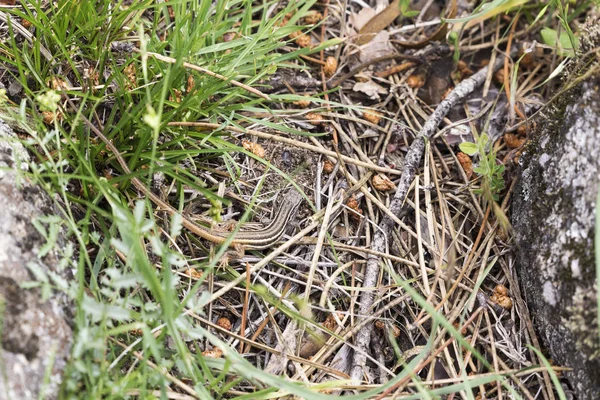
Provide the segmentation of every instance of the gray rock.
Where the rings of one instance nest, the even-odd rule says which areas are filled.
[[[68,279],[71,272],[59,266],[59,256],[53,251],[39,258],[39,250],[47,242],[31,222],[42,215],[56,215],[52,201],[42,189],[27,182],[16,172],[17,168],[27,169],[28,155],[21,145],[15,141],[15,135],[8,126],[0,120],[0,308],[1,315],[0,399],[56,399],[62,379],[62,374],[69,355],[72,341],[72,330],[68,322],[68,305],[65,294],[53,291],[48,299],[42,299],[42,291],[38,288],[25,289],[20,285],[36,280],[30,268],[37,268],[45,274],[55,274],[63,279]]]
[[[524,295],[533,318],[534,326],[554,363],[574,369],[565,374],[578,399],[600,399],[600,345],[598,337],[596,267],[594,255],[594,242],[596,221],[595,216],[600,177],[600,76],[587,76],[584,81],[564,93],[552,107],[537,121],[538,129],[531,144],[521,159],[522,167],[512,206],[512,223],[515,230],[517,247],[517,267]],[[585,71],[577,70],[577,65],[588,64],[579,62],[571,67],[569,77],[584,76]],[[586,41],[582,40],[582,50],[585,55]]]

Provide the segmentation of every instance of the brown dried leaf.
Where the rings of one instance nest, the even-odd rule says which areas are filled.
[[[305,100],[297,100],[292,103],[301,108],[306,108],[311,104],[311,100],[307,99]]]
[[[89,80],[93,86],[99,85],[99,72],[93,67],[88,68],[84,69],[84,78]]]
[[[347,201],[346,205],[352,212],[350,213],[350,217],[354,220],[358,222],[362,218],[363,212],[363,210],[359,208],[359,203],[357,199],[353,196],[351,196]]]
[[[321,115],[314,113],[310,112],[312,113],[307,113],[305,116],[306,120],[312,124],[317,126],[322,124],[324,121],[323,117]]]
[[[222,317],[217,320],[216,324],[220,327],[228,331],[231,331],[232,325],[231,321],[227,318],[226,317]]]
[[[471,159],[468,155],[462,152],[458,152],[460,153],[457,153],[457,158],[462,167],[465,172],[468,179],[471,179],[473,172],[472,160]]]
[[[505,296],[509,294],[508,288],[507,288],[503,285],[497,285],[494,289],[494,293],[497,294]]]
[[[366,110],[364,111],[363,112],[363,118],[369,122],[370,122],[376,125],[378,124],[382,116],[382,114],[376,111],[372,110]]]
[[[64,116],[62,112],[58,111],[54,112],[50,111],[43,111],[42,114],[43,118],[43,122],[47,125],[52,125],[56,119],[57,122],[60,122],[64,120]]]
[[[330,77],[334,75],[337,70],[338,64],[338,62],[336,58],[332,56],[328,56],[325,62],[325,66],[323,66],[323,70],[326,77]]]
[[[126,86],[127,89],[130,90],[136,87],[137,83],[137,79],[136,70],[135,64],[131,63],[125,67],[123,71],[123,72],[127,78],[128,82]]]
[[[527,136],[529,132],[530,128],[535,128],[535,124],[532,124],[526,123],[522,125],[520,125],[517,129],[517,134],[523,136]]]
[[[295,42],[299,47],[303,48],[310,47],[311,43],[311,41],[310,36],[300,31],[298,31],[291,34],[290,33],[290,37],[295,40]]]
[[[460,75],[460,79],[464,79],[470,76],[474,73],[468,66],[466,62],[460,60],[457,65],[457,69]]]
[[[248,151],[249,151],[258,157],[263,158],[264,158],[265,154],[265,150],[264,149],[260,144],[246,140],[242,140],[242,146]]]
[[[379,321],[381,320],[377,321],[376,320],[375,325],[376,329],[381,330],[383,330],[387,328],[388,327],[384,321]],[[395,325],[391,325],[390,327],[395,338],[399,337],[401,333],[401,330]]]
[[[189,268],[185,270],[184,274],[192,278],[197,279],[201,279],[203,275],[202,271],[198,271],[197,269],[193,268]]]
[[[395,190],[395,186],[393,182],[386,177],[381,175],[377,175],[373,176],[372,181],[373,186],[376,190],[384,192],[387,191]]]
[[[52,77],[48,82],[48,86],[55,90],[68,90],[68,86],[66,82],[62,79],[57,77]]]
[[[358,38],[355,43],[360,46],[369,42],[380,32],[386,28],[400,15],[399,0],[395,0],[380,13],[375,16],[360,29]]]
[[[336,225],[335,226],[331,232],[333,238],[347,238],[352,235],[352,230],[350,226],[341,223]]]
[[[407,85],[411,88],[416,89],[421,88],[425,83],[425,76],[422,74],[413,74],[408,77],[406,81]]]
[[[307,14],[303,19],[305,24],[310,25],[316,24],[322,20],[323,16],[320,12],[312,10],[307,13]]]
[[[358,206],[359,204],[357,199],[353,196],[349,197],[346,204],[350,209],[357,211],[359,210]]]
[[[505,309],[509,310],[513,307],[513,303],[509,295],[509,291],[505,286],[501,285],[497,285],[494,289],[492,296],[490,298],[491,301]]]
[[[220,358],[223,356],[223,351],[217,348],[212,349],[214,350],[206,350],[202,352],[202,355],[207,358],[211,358],[215,359]]]
[[[502,85],[504,82],[504,71],[502,68],[500,69],[494,73],[493,78],[494,82],[495,82],[500,85]]]
[[[32,22],[30,20],[23,18],[20,21],[21,25],[26,29],[28,29],[32,26]],[[10,0],[8,1],[13,1],[14,3],[14,0]],[[4,1],[6,0],[2,0]]]
[[[330,313],[322,324],[323,327],[331,331],[335,330],[337,326],[337,323],[334,317],[333,313]],[[337,313],[337,316],[339,320],[343,320],[344,314],[342,313]]]
[[[326,160],[323,165],[323,172],[329,174],[333,172],[334,170],[335,165],[329,160]]]
[[[187,79],[186,87],[186,91],[187,93],[191,93],[193,90],[195,86],[195,81],[193,75],[189,75]]]
[[[521,147],[526,141],[526,138],[520,138],[516,135],[511,133],[506,133],[503,137],[504,141],[509,148],[513,149]]]
[[[182,99],[182,91],[177,89],[173,88],[173,95],[172,93],[169,97],[169,101],[177,103],[181,103]]]

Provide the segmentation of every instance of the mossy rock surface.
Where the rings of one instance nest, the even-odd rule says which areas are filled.
[[[32,224],[39,217],[58,214],[50,197],[40,188],[28,182],[17,170],[26,169],[29,158],[24,148],[17,141],[14,132],[0,120],[0,317],[2,328],[0,332],[1,369],[0,380],[0,399],[57,399],[65,367],[70,355],[72,339],[71,305],[62,291],[52,291],[46,299],[39,288],[24,288],[25,284],[36,281],[33,268],[47,275],[53,274],[67,281],[72,279],[71,270],[60,267],[60,254],[53,249],[43,255],[39,252],[47,241]],[[64,244],[61,231],[57,245]]]
[[[537,332],[554,363],[574,369],[565,374],[577,399],[600,399],[600,346],[598,332],[596,270],[594,243],[596,224],[596,206],[600,177],[600,74],[591,72],[597,65],[585,61],[585,69],[577,68],[583,64],[580,60],[571,67],[565,86],[570,87],[537,120],[537,129],[532,142],[521,159],[522,167],[512,206],[512,222],[516,236],[517,268],[523,291]],[[575,85],[571,83],[579,77],[585,77]]]

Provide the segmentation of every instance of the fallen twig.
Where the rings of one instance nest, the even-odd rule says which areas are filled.
[[[398,187],[389,208],[394,215],[399,216],[406,196],[419,166],[424,150],[425,142],[434,136],[440,123],[449,110],[484,82],[488,73],[489,65],[469,78],[462,81],[439,105],[424,125],[411,145],[406,157]],[[379,273],[379,262],[380,258],[373,254],[369,254],[362,288],[371,288],[361,292],[358,318],[357,323],[369,317],[374,300],[374,295]],[[352,366],[351,379],[357,382],[362,380],[366,359],[366,354],[371,338],[372,324],[366,324],[356,333],[355,344],[359,351],[355,351]],[[371,247],[373,251],[381,252],[385,249],[388,237],[393,227],[393,219],[385,215],[375,233]],[[504,57],[499,57],[492,67],[494,72],[503,65]]]

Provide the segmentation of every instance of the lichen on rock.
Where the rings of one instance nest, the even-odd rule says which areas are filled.
[[[8,126],[0,120],[0,205],[0,292],[0,306],[2,310],[2,328],[0,336],[0,349],[2,353],[2,372],[0,376],[0,399],[56,399],[62,380],[62,375],[70,353],[72,338],[72,329],[69,320],[70,311],[67,297],[61,292],[52,293],[47,300],[43,298],[42,291],[37,288],[24,288],[25,284],[36,280],[31,271],[34,267],[46,274],[54,274],[67,281],[71,276],[70,271],[60,266],[60,255],[53,250],[41,255],[40,250],[46,243],[46,239],[34,228],[33,220],[47,214],[57,215],[52,201],[43,190],[23,179],[16,169],[26,170],[27,153]]]
[[[564,91],[537,121],[538,128],[522,160],[522,166],[512,206],[512,219],[517,245],[517,268],[528,306],[535,317],[534,326],[553,360],[558,364],[574,368],[565,374],[578,398],[583,399],[600,398],[600,359],[598,355],[597,291],[595,287],[596,269],[594,251],[596,200],[598,195],[600,174],[600,79],[594,62],[589,60],[591,49],[597,49],[600,42],[600,29],[598,24],[591,24],[585,29],[591,36],[582,39],[580,58],[569,66]],[[589,44],[596,39],[596,46]]]

